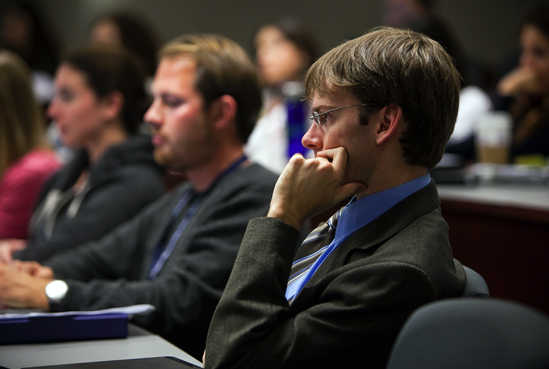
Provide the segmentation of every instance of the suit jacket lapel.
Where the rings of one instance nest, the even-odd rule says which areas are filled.
[[[373,221],[353,234],[328,257],[317,270],[307,284],[293,302],[291,306],[299,306],[300,295],[304,296],[308,294],[307,290],[315,287],[316,282],[335,269],[344,265],[348,254],[353,250],[358,249],[366,249],[379,244],[390,238],[422,215],[426,214],[434,210],[440,206],[440,201],[434,180],[431,183],[422,189],[411,195],[402,201]]]

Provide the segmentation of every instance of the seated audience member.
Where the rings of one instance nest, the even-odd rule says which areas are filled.
[[[110,47],[89,47],[74,52],[66,56],[58,69],[55,80],[56,94],[47,111],[59,127],[64,143],[70,147],[81,148],[74,158],[49,180],[42,191],[38,205],[31,220],[29,237],[26,249],[13,253],[16,259],[43,261],[50,257],[91,240],[97,240],[136,214],[144,207],[162,195],[164,191],[161,168],[154,161],[151,137],[136,134],[149,101],[143,88],[144,74],[138,60],[128,52]],[[2,246],[4,261],[10,260],[9,243]]]
[[[30,72],[22,60],[12,52],[0,50],[0,111],[4,114],[0,115],[0,239],[26,239],[29,223],[38,194],[45,182],[59,167],[59,163],[49,145],[46,138],[45,131],[46,126],[41,112],[33,96],[30,77]]]
[[[419,306],[438,299],[459,296],[467,278],[461,265],[453,259],[448,237],[448,227],[441,215],[440,202],[435,185],[427,173],[441,158],[446,143],[452,132],[458,109],[459,74],[441,45],[414,31],[381,28],[345,43],[324,55],[310,68],[305,81],[307,99],[312,108],[314,123],[303,138],[303,145],[314,151],[315,158],[307,159],[295,154],[276,183],[267,217],[250,221],[226,289],[214,314],[208,335],[205,362],[205,368],[346,368],[355,367],[384,368],[396,336],[409,315]],[[354,194],[352,201],[310,234],[295,254],[294,246],[301,224],[311,215]]]
[[[101,15],[93,24],[90,31],[90,42],[93,44],[104,44],[125,47],[139,57],[146,69],[146,73],[148,77],[152,77],[155,73],[157,61],[156,57],[160,44],[158,35],[153,28],[141,17],[134,13],[121,11],[117,11]]]
[[[490,97],[483,89],[472,83],[475,79],[469,63],[457,38],[445,21],[437,14],[435,0],[385,0],[385,20],[388,24],[422,33],[439,43],[446,51],[452,59],[462,78],[461,82],[460,99],[458,114],[453,132],[445,148],[445,152],[456,154],[467,160],[475,158],[474,129],[479,117],[492,109],[492,103]]]
[[[8,3],[0,16],[0,48],[7,49],[19,55],[27,65],[31,71],[33,91],[39,104],[44,108],[50,101],[54,94],[53,75],[58,66],[61,47],[59,40],[56,36],[39,2],[28,0],[15,0]]]
[[[256,59],[264,87],[263,93],[264,101],[261,117],[251,135],[245,150],[252,160],[277,173],[282,172],[290,157],[295,153],[307,154],[311,151],[301,146],[301,138],[310,125],[308,107],[303,101],[303,78],[308,68],[319,57],[319,49],[316,39],[303,23],[293,17],[284,17],[272,23],[267,24],[260,28],[255,37]]]
[[[261,105],[259,81],[253,64],[239,46],[222,36],[208,35],[187,35],[162,48],[160,63],[152,85],[154,102],[144,117],[154,130],[155,159],[169,169],[186,173],[190,182],[181,185],[144,210],[136,217],[101,240],[48,260],[43,267],[30,263],[16,263],[12,266],[0,265],[0,303],[13,307],[35,307],[53,311],[97,309],[143,303],[153,304],[157,309],[148,316],[136,316],[132,321],[164,337],[196,357],[202,356],[209,322],[227,281],[249,218],[266,215],[277,175],[247,160],[243,152],[243,145],[253,128]],[[46,295],[45,288],[54,278],[65,280],[67,292],[54,299]],[[32,275],[19,271],[16,267],[23,268]]]
[[[498,92],[504,96],[512,96],[516,99],[510,108],[510,112],[514,119],[514,129],[511,155],[515,156],[529,154],[540,154],[545,157],[549,156],[549,6],[539,6],[527,14],[523,21],[520,36],[522,51],[518,67],[503,78],[498,85]]]

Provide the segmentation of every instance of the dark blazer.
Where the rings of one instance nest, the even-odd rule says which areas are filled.
[[[160,197],[164,192],[163,170],[155,162],[153,156],[153,147],[150,136],[139,135],[132,137],[121,143],[110,147],[92,167],[89,166],[88,155],[85,150],[78,151],[73,159],[51,178],[43,188],[30,225],[30,231],[27,248],[13,254],[14,258],[22,260],[34,260],[40,262],[91,241],[99,239],[140,212],[145,207]],[[73,198],[59,208],[58,212],[46,216],[40,220],[47,205],[49,197],[66,193],[76,182],[84,170],[89,170],[88,183],[90,187],[83,197],[76,213],[71,216],[68,210],[72,203]],[[53,222],[53,228],[49,236],[45,236],[41,230],[45,223]]]
[[[55,256],[43,263],[53,269],[56,278],[66,280],[70,290],[60,304],[50,304],[51,311],[91,310],[145,303],[155,305],[155,311],[150,314],[135,316],[132,321],[152,332],[160,335],[197,358],[201,358],[210,321],[229,276],[248,222],[250,218],[266,215],[277,176],[255,163],[224,176],[206,195],[178,240],[174,249],[154,281],[147,280],[153,254],[171,217],[172,210],[182,196],[190,190],[191,183],[182,184],[153,203],[131,220],[123,224],[100,240]],[[169,239],[187,212],[183,211],[169,231]]]
[[[355,233],[328,257],[290,306],[284,295],[293,257],[293,246],[299,232],[275,218],[257,218],[250,221],[233,271],[210,326],[206,348],[206,368],[335,368],[339,367],[384,368],[396,336],[407,318],[417,307],[438,299],[457,296],[464,287],[466,277],[461,265],[453,259],[448,237],[448,228],[440,213],[440,202],[435,185],[431,184],[413,194]]]

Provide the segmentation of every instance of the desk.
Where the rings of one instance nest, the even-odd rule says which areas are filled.
[[[195,365],[202,366],[202,364],[186,353],[160,337],[130,323],[129,328],[129,337],[125,339],[120,339],[85,341],[57,343],[9,345],[0,345],[0,365],[12,369],[17,369],[25,367],[100,361],[166,356],[173,356],[187,361]]]
[[[450,228],[449,234],[454,256],[464,264],[479,272],[485,279],[490,289],[491,296],[513,300],[527,304],[549,313],[549,226],[549,188],[539,185],[528,185],[503,184],[499,185],[481,185],[474,187],[454,185],[437,185],[442,204],[442,214]]]

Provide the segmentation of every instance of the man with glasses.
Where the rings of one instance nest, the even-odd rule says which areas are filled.
[[[440,159],[455,122],[458,106],[460,78],[444,48],[423,35],[409,31],[381,28],[339,46],[320,58],[309,70],[306,80],[306,96],[312,108],[314,123],[302,139],[303,145],[314,151],[316,157],[309,160],[297,155],[292,158],[277,182],[267,217],[251,219],[230,278],[210,326],[205,357],[206,368],[307,368],[351,367],[384,368],[396,336],[407,318],[417,307],[435,300],[459,295],[465,284],[465,274],[460,264],[453,259],[448,237],[448,228],[440,213],[440,199],[428,172]],[[298,230],[308,217],[351,197],[350,203],[313,231],[295,252]]]

